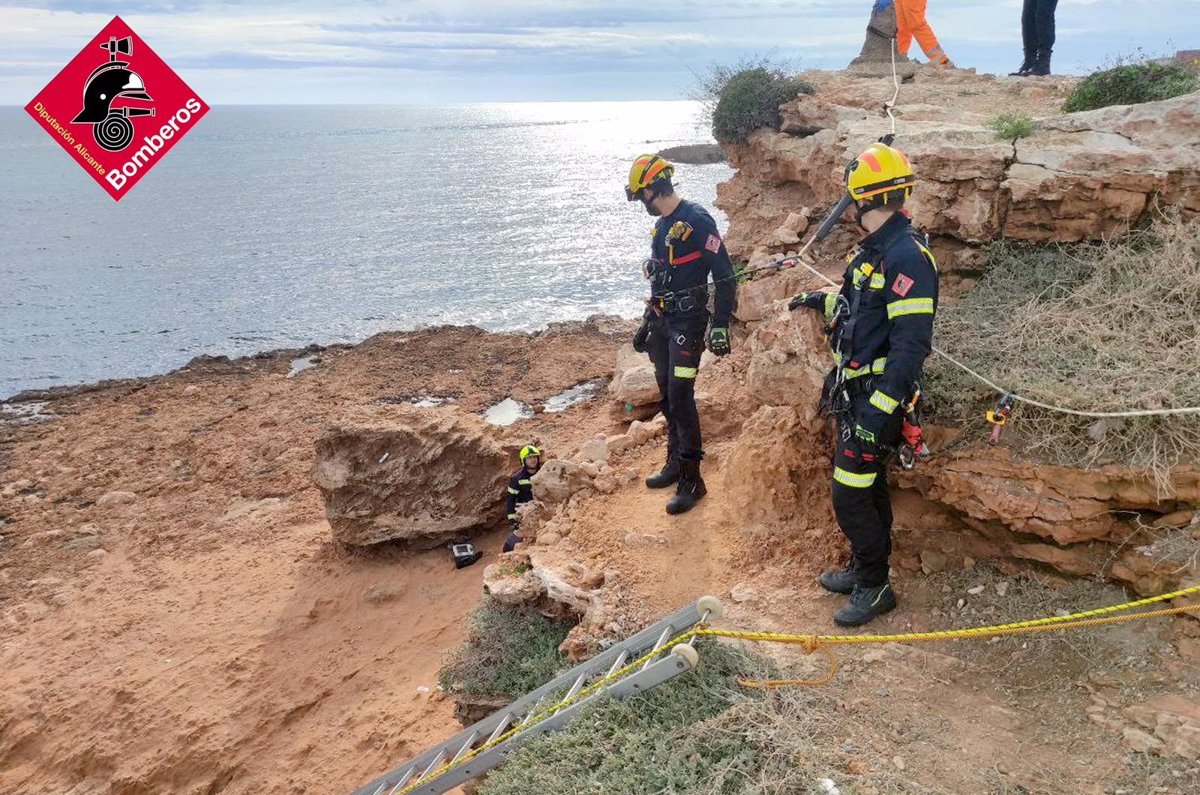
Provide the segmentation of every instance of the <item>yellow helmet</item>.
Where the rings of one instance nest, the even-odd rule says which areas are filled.
[[[626,192],[629,202],[638,199],[638,194],[644,189],[661,180],[669,181],[673,177],[674,167],[670,162],[661,157],[651,154],[644,154],[638,156],[634,161],[630,170]]]
[[[538,457],[540,460],[541,452],[536,446],[530,445],[521,449],[519,456],[521,465],[524,465],[528,457]]]
[[[882,143],[875,143],[870,146],[846,168],[846,186],[852,200],[859,201],[873,197],[879,197],[872,204],[881,205],[890,199],[899,198],[907,199],[915,183],[915,176],[909,159],[901,151]],[[898,190],[902,196],[894,195]]]

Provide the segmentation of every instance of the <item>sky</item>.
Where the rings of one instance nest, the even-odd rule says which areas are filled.
[[[640,0],[399,0],[281,1],[143,0],[0,0],[0,105],[24,105],[115,15],[119,15],[210,104],[451,103],[502,101],[685,99],[712,63],[731,64],[748,57],[770,56],[797,68],[843,68],[859,51],[873,0],[695,0],[655,4]],[[1081,74],[1139,49],[1154,57],[1200,46],[1200,0],[1059,0],[1055,71]],[[1008,73],[1020,63],[1020,0],[928,0],[927,17],[954,62],[989,72]]]

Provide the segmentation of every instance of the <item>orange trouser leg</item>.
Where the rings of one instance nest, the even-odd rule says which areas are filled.
[[[926,56],[934,63],[944,63],[949,60],[939,43],[925,16],[926,0],[895,0],[898,26],[897,48],[902,52],[906,52],[912,36],[916,38]],[[902,40],[907,45],[903,48],[900,47]]]

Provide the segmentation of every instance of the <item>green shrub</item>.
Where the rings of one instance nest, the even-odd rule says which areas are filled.
[[[1065,102],[1062,110],[1069,112],[1092,110],[1114,105],[1136,104],[1167,99],[1195,91],[1200,87],[1200,78],[1193,72],[1181,66],[1150,63],[1118,64],[1120,65],[1090,75],[1079,83]]]
[[[701,661],[697,669],[651,691],[620,701],[605,698],[589,706],[569,727],[522,746],[503,767],[489,775],[480,791],[482,795],[526,795],[534,793],[743,793],[742,783],[759,770],[756,747],[737,733],[712,734],[706,729],[736,701],[746,697],[737,692],[737,676],[770,677],[773,669],[761,658],[753,657],[734,644],[698,643]]]
[[[444,690],[485,698],[517,698],[547,682],[567,666],[558,648],[573,625],[570,621],[552,621],[529,609],[506,607],[488,599],[472,613],[470,634],[467,642],[448,657],[440,672],[439,682]]]
[[[989,127],[995,131],[998,139],[1014,141],[1018,139],[1027,137],[1033,133],[1033,120],[1029,115],[1015,111],[1004,111],[991,120]]]
[[[699,78],[699,87],[692,97],[703,103],[706,113],[711,121],[713,137],[721,143],[743,143],[753,131],[763,128],[778,129],[780,124],[779,106],[803,94],[813,94],[813,86],[802,80],[788,76],[786,65],[766,58],[744,59],[735,66],[713,65],[707,74]]]

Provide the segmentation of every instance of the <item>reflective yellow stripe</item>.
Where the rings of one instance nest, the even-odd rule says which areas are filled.
[[[881,289],[884,287],[886,279],[884,273],[876,273],[871,276],[869,287],[872,289]]]
[[[874,360],[869,368],[865,366],[855,370],[846,370],[844,373],[845,380],[852,380],[856,378],[870,374],[878,375],[883,373],[885,369],[887,361],[887,357],[881,357]]]
[[[892,302],[887,305],[887,314],[889,320],[902,316],[924,314],[934,314],[933,298],[912,298]]]
[[[917,242],[918,247],[927,259],[936,272],[937,269],[936,260],[930,249],[921,243]]]
[[[530,479],[523,479],[518,481],[519,485],[532,485],[532,483]]]
[[[873,485],[877,476],[876,472],[862,474],[850,472],[839,467],[835,467],[834,474],[834,481],[853,488],[867,488]]]
[[[835,313],[838,295],[837,293],[826,293],[824,301],[824,313],[827,320],[831,320]]]
[[[518,490],[513,488],[510,486],[507,490],[509,494],[515,495],[520,494]]]
[[[898,401],[892,398],[879,390],[875,390],[872,394],[869,401],[869,403],[889,415],[893,413],[899,405]]]
[[[676,366],[674,369],[674,375],[676,378],[693,379],[697,377],[698,369],[693,367],[688,367]]]

